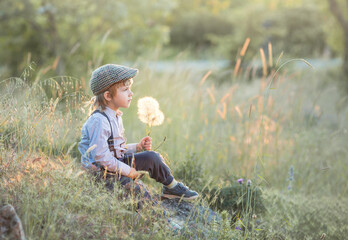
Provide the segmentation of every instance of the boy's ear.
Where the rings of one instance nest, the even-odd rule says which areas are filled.
[[[112,100],[111,95],[109,91],[105,91],[104,94],[104,99],[108,101],[111,101]]]

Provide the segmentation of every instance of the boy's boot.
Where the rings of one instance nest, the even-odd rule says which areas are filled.
[[[162,193],[162,198],[174,199],[175,198],[181,198],[185,200],[192,200],[198,197],[200,195],[196,192],[191,190],[186,186],[183,183],[179,182],[175,187],[171,188],[171,189],[165,186],[163,186]]]

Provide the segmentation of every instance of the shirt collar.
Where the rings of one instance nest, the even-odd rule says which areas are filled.
[[[106,107],[105,112],[107,115],[114,117],[122,116],[123,115],[122,111],[119,110],[115,111],[112,109],[108,107]]]

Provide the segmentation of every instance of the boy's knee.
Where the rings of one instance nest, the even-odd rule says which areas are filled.
[[[161,155],[159,153],[152,151],[147,151],[146,154],[147,152],[147,157],[156,164],[157,163],[159,163],[163,161]]]

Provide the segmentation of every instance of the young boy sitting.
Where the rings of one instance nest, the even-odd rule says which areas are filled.
[[[198,197],[198,193],[189,189],[188,187],[174,179],[168,166],[164,163],[163,159],[159,153],[151,151],[152,140],[149,136],[142,138],[139,143],[127,144],[124,135],[124,129],[122,119],[122,113],[118,108],[129,108],[133,94],[131,87],[134,78],[137,74],[138,70],[124,66],[112,64],[107,64],[96,69],[92,74],[90,82],[90,86],[92,91],[95,96],[93,106],[94,111],[83,126],[82,129],[81,140],[78,147],[82,155],[81,160],[83,167],[103,174],[108,179],[113,181],[108,181],[108,188],[114,189],[113,183],[117,181],[124,186],[142,175],[137,171],[148,171],[150,177],[163,184],[162,198],[182,198],[188,200],[194,199]],[[143,149],[148,150],[143,152]]]

